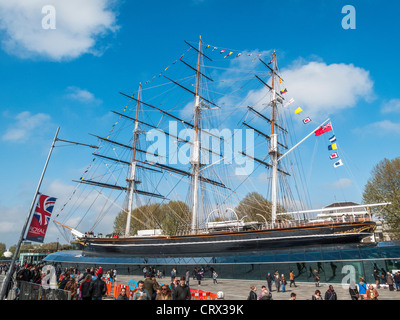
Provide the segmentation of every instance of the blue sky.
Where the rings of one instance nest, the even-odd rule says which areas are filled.
[[[222,1],[217,0],[157,1],[71,1],[63,3],[59,1],[6,1],[0,0],[0,85],[0,137],[2,177],[0,185],[0,240],[9,246],[16,244],[51,142],[57,127],[61,127],[60,138],[91,143],[97,142],[86,133],[105,134],[116,120],[108,111],[123,108],[127,100],[118,93],[136,91],[139,83],[151,79],[188,49],[183,40],[196,43],[201,35],[205,43],[235,51],[260,52],[277,51],[279,62],[288,90],[316,120],[322,122],[328,115],[331,119],[345,165],[334,170],[324,150],[327,141],[320,139],[311,170],[309,163],[305,165],[305,171],[316,190],[310,190],[313,206],[323,206],[335,201],[361,201],[362,191],[373,167],[385,157],[391,159],[399,156],[400,128],[400,106],[398,53],[400,46],[397,40],[400,24],[397,17],[400,7],[398,1],[284,1]],[[46,192],[54,181],[66,183],[78,178],[87,163],[86,148],[65,147],[56,149],[41,191]],[[44,5],[53,5],[56,10],[56,30],[42,30],[41,21],[45,15],[40,12]],[[342,29],[342,6],[352,4],[356,10],[356,30]],[[52,227],[45,241],[63,240]],[[304,146],[304,151],[313,154],[316,141]],[[307,134],[309,129],[300,127],[298,137]],[[299,90],[304,83],[309,84],[305,90]],[[321,111],[324,117],[318,118],[317,113]],[[326,82],[330,89],[325,93]],[[308,82],[312,76],[315,82]]]

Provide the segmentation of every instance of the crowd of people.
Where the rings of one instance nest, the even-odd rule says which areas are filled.
[[[70,292],[71,300],[101,300],[107,290],[106,284],[104,280],[110,279],[109,280],[114,281],[116,277],[116,269],[111,269],[104,273],[102,267],[100,267],[95,269],[94,267],[85,269],[82,273],[76,268],[69,268],[62,271],[59,267],[55,267],[55,283],[57,289],[68,291]],[[28,264],[24,266],[16,265],[15,272],[15,281],[12,288],[14,300],[19,300],[21,284],[21,281],[39,285],[48,284],[55,284],[51,283],[51,278],[46,276],[50,275],[50,271],[44,272],[42,264]]]
[[[104,272],[102,267],[96,268],[87,268],[82,273],[76,268],[68,268],[63,271],[57,266],[55,270],[56,285],[58,289],[70,292],[71,300],[102,300],[106,293],[107,289],[105,280],[116,281],[117,272],[114,268]],[[137,290],[128,296],[126,288],[122,288],[116,300],[191,300],[191,294],[189,284],[191,274],[188,269],[184,276],[178,277],[174,268],[171,273],[171,284],[161,284],[156,280],[163,277],[162,272],[151,267],[144,267],[144,279],[137,282]],[[13,287],[14,299],[18,301],[20,293],[21,281],[42,285],[46,274],[43,270],[43,265],[39,264],[36,265],[28,264],[22,267],[16,265],[16,280]],[[204,268],[195,268],[192,273],[192,277],[197,280],[200,286],[201,281],[204,276]],[[213,279],[214,283],[217,283],[217,273],[212,269]],[[222,298],[223,294],[221,292],[218,297]]]
[[[196,267],[192,271],[188,270],[179,277],[175,268],[171,269],[171,283],[159,285],[159,279],[163,278],[163,272],[152,267],[143,267],[144,279],[138,282],[136,291],[129,296],[123,287],[117,300],[191,300],[190,283],[192,278],[200,287],[206,271],[201,267]],[[63,271],[59,267],[55,267],[55,274],[57,289],[69,291],[72,300],[102,300],[107,290],[105,280],[116,281],[117,272],[114,268],[104,272],[102,267],[85,269],[82,273],[76,268],[70,268]],[[387,272],[385,278],[375,269],[373,274],[375,283],[367,283],[363,277],[359,277],[357,285],[353,280],[348,287],[349,299],[354,300],[378,300],[379,294],[378,290],[383,286],[391,291],[400,291],[400,272],[391,273]],[[294,272],[290,271],[287,282],[285,275],[276,270],[272,275],[269,271],[266,277],[266,284],[258,292],[256,286],[251,287],[247,300],[273,300],[272,293],[286,292],[288,287],[298,288]],[[22,267],[17,265],[15,270],[16,280],[12,288],[15,299],[19,299],[21,281],[42,285],[46,274],[43,270],[44,265],[40,264],[34,265],[28,264]],[[331,284],[325,292],[320,292],[320,277],[316,269],[314,272],[314,282],[316,289],[310,300],[338,300],[338,295]],[[209,269],[214,285],[218,284],[218,275],[214,268]],[[0,267],[0,274],[8,271],[9,265],[3,263]],[[295,292],[291,292],[290,299],[295,301],[297,297]],[[218,294],[218,299],[223,299],[224,295],[221,290]]]
[[[400,291],[400,270],[394,273],[386,272],[386,276],[380,275],[376,268],[374,270],[374,274],[375,284],[367,284],[364,277],[360,277],[357,284],[352,280],[349,285],[349,296],[351,300],[378,300],[379,294],[378,290],[381,285],[387,286],[390,291]],[[268,289],[264,284],[258,294],[256,286],[250,286],[250,291],[247,300],[272,300],[273,283],[277,293],[282,292],[286,292],[286,288],[287,282],[284,274],[280,274],[277,269],[273,275],[269,271],[266,277]],[[334,290],[333,285],[329,285],[324,295],[323,295],[319,289],[316,289],[314,294],[311,296],[311,300],[338,300],[337,292]],[[320,287],[320,276],[316,270],[313,271],[315,287]],[[295,280],[295,276],[292,269],[289,276],[290,282],[290,287],[297,287]],[[290,300],[296,300],[297,294],[291,291]]]

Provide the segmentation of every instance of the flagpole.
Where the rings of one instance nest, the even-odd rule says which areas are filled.
[[[276,161],[279,161],[287,155],[307,139],[320,128],[327,122],[330,120],[329,118],[326,120],[321,124],[314,130],[299,142],[289,150]]]
[[[3,283],[0,296],[0,300],[4,300],[8,285],[14,272],[16,259],[18,255],[27,227],[31,217],[32,211],[34,207],[38,193],[42,183],[45,172],[56,141],[60,127],[58,127],[50,149],[41,175],[30,207],[30,208],[18,242],[14,253],[10,268]]]

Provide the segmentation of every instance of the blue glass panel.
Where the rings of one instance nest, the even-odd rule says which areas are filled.
[[[290,256],[290,261],[305,261],[305,256],[304,252],[299,252],[301,253],[291,253]]]
[[[341,258],[340,252],[338,251],[322,251],[322,255],[324,260],[340,260]]]
[[[382,257],[387,258],[400,258],[400,247],[396,246],[394,247],[384,247],[380,248],[380,250]]]
[[[361,258],[366,259],[382,258],[381,251],[380,253],[380,248],[376,247],[378,248],[360,248]]]
[[[276,257],[276,261],[278,262],[289,261],[289,254],[282,253],[284,254],[278,254],[274,257]]]
[[[317,251],[313,252],[305,252],[305,261],[317,261],[322,260],[322,256],[321,252]]]
[[[355,249],[353,250],[343,250],[341,251],[341,255],[342,259],[347,260],[358,259],[362,258],[361,257],[359,250]]]

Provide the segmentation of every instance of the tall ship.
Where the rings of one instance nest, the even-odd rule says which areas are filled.
[[[186,42],[187,50],[169,66],[139,86],[134,93],[120,93],[127,103],[122,109],[112,111],[115,121],[107,135],[93,134],[98,141],[90,163],[63,204],[56,207],[53,220],[63,234],[74,237],[74,243],[79,244],[84,256],[145,258],[149,257],[199,257],[219,255],[254,254],[272,249],[300,247],[325,244],[357,243],[372,235],[376,227],[370,211],[382,205],[349,203],[308,210],[306,202],[297,197],[308,192],[295,172],[297,155],[303,143],[316,136],[331,136],[333,131],[330,119],[318,124],[307,124],[310,133],[296,142],[288,127],[293,121],[294,99],[289,99],[284,74],[279,71],[277,53],[238,52],[203,43],[201,37],[198,44]],[[115,218],[109,222],[109,233],[104,235],[94,231],[107,214]],[[335,166],[341,166],[340,158],[335,160]],[[84,219],[92,221],[93,225],[84,224]],[[301,184],[294,188],[291,180]],[[302,120],[304,124],[312,120],[307,118]],[[244,199],[239,197],[248,191]]]

